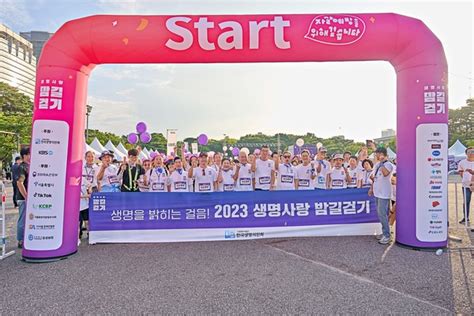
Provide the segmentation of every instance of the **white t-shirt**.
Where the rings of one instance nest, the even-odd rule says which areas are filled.
[[[214,184],[217,180],[217,173],[214,168],[210,167],[207,167],[204,169],[200,167],[195,167],[197,168],[193,168],[193,177],[195,180],[195,192],[202,192],[200,193],[209,192],[214,192]]]
[[[89,187],[96,187],[97,185],[97,175],[99,167],[95,164],[92,164],[89,168],[85,162],[82,169],[81,195],[81,196],[86,195],[89,193],[87,191]],[[89,198],[81,198],[80,201],[80,210],[84,210],[88,208],[89,208]]]
[[[347,184],[346,175],[345,171],[343,167],[338,168],[334,167],[328,174],[330,175],[331,179],[330,188],[335,189],[343,189],[347,188]]]
[[[315,174],[315,168],[313,163],[309,163],[306,167],[302,164],[297,166],[296,169],[296,177],[298,180],[298,190],[310,190],[314,189],[314,182],[312,178],[311,180],[311,176]]]
[[[254,174],[251,169],[251,164],[247,163],[245,165],[241,163],[240,166],[238,176],[236,183],[235,191],[253,191],[253,186],[252,181],[254,177]]]
[[[268,159],[264,161],[260,159],[256,160],[255,183],[255,188],[257,189],[266,190],[270,190],[271,184],[271,175],[273,170],[275,169],[273,160]]]
[[[458,172],[460,171],[464,171],[463,174],[462,181],[462,186],[465,187],[469,187],[470,183],[473,182],[473,175],[468,172],[465,171],[465,170],[469,169],[474,170],[474,161],[469,161],[466,159],[464,159],[460,161],[458,165]]]
[[[101,187],[101,191],[110,191],[110,188],[114,188],[114,190],[118,189],[119,192],[120,190],[120,181],[118,175],[117,176],[118,171],[118,167],[112,164],[110,164],[104,171],[103,177],[101,181],[100,180]]]
[[[330,172],[331,168],[329,161],[325,160],[315,160],[315,168],[316,170],[320,164],[321,166],[321,170],[318,174],[315,180],[315,188],[320,189],[325,189],[327,188],[326,184],[327,174]]]
[[[348,172],[351,179],[351,181],[347,184],[347,188],[357,188],[357,185],[358,181],[362,179],[362,174],[359,168],[359,167],[356,166],[354,169],[348,168]]]
[[[289,164],[280,163],[278,172],[276,188],[278,190],[295,190],[295,186],[296,172],[297,171],[296,167],[289,163]]]
[[[188,172],[183,169],[175,169],[168,178],[168,185],[170,185],[170,192],[189,192],[188,185],[189,185]]]
[[[147,173],[149,184],[149,192],[166,192],[168,191],[167,186],[169,182],[168,179],[168,174],[166,168],[162,166],[163,167],[159,167],[153,168]]]
[[[391,185],[392,189],[391,195],[391,199],[392,201],[396,201],[396,185]]]
[[[150,170],[148,170],[144,172],[146,173],[142,175],[141,174],[137,182],[138,184],[138,188],[140,192],[149,192],[149,183],[146,187],[145,184],[144,177],[146,176],[149,182],[149,176]]]
[[[218,184],[218,191],[223,192],[234,191],[235,189],[235,181],[233,178],[235,172],[232,168],[227,170],[221,169],[221,173],[223,180],[223,181]]]
[[[374,177],[373,191],[375,197],[383,199],[390,199],[391,197],[392,186],[391,183],[391,175],[393,171],[393,164],[386,160],[383,165],[391,172],[385,177],[380,169],[381,162],[378,162],[374,167],[372,174]]]
[[[365,188],[370,188],[372,183],[372,181],[370,177],[372,173],[372,170],[368,171],[364,169],[361,173],[362,183],[362,187]]]

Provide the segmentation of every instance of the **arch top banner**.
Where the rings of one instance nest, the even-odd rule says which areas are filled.
[[[447,193],[448,105],[447,64],[443,48],[439,40],[420,20],[391,13],[383,14],[363,14],[231,15],[125,16],[103,15],[82,18],[65,23],[45,45],[38,65],[33,120],[30,173],[35,180],[29,182],[25,238],[23,257],[29,260],[40,260],[67,256],[77,251],[77,233],[81,186],[84,134],[88,80],[94,65],[112,63],[213,63],[355,61],[383,60],[391,62],[397,74],[397,185],[397,243],[419,248],[434,248],[447,246]]]
[[[175,16],[94,16],[67,22],[54,36],[45,47],[40,66],[64,66],[75,69],[96,64],[113,63],[206,63],[229,62],[284,62],[313,61],[380,60],[391,61],[397,68],[407,61],[405,57],[411,57],[420,54],[425,63],[443,63],[445,59],[441,44],[431,31],[419,20],[394,14],[309,14],[305,15],[270,15],[200,16],[183,15]],[[419,59],[415,58],[406,67],[413,66]]]

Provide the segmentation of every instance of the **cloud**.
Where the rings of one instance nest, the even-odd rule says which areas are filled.
[[[32,23],[33,19],[29,12],[28,7],[25,0],[0,0],[0,21],[12,29],[16,29],[25,27]]]

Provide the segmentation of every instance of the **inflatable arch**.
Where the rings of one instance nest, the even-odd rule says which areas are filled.
[[[442,45],[435,35],[419,20],[395,14],[313,14],[291,15],[279,14],[275,15],[179,16],[92,16],[66,22],[45,45],[38,66],[34,107],[30,176],[23,257],[27,260],[45,260],[64,257],[77,252],[77,233],[84,136],[84,121],[88,78],[96,65],[111,63],[228,63],[356,61],[383,60],[392,64],[397,74],[397,173],[398,179],[396,240],[400,244],[418,248],[434,248],[447,246],[447,122],[448,118],[447,87],[447,63]]]

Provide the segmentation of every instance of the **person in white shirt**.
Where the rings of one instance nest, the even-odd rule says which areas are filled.
[[[144,176],[149,188],[149,192],[168,192],[168,171],[163,163],[163,159],[161,155],[157,155],[153,161],[153,167]]]
[[[224,158],[222,161],[221,167],[219,168],[218,177],[218,191],[223,192],[234,191],[235,189],[235,184],[234,173],[235,173],[228,158]]]
[[[342,164],[345,169],[349,168],[349,162],[350,158],[352,155],[352,153],[348,151],[346,151],[345,153],[344,151],[343,158],[343,164]]]
[[[168,178],[168,192],[189,192],[189,181],[188,174],[183,167],[183,162],[181,157],[174,157],[174,170]]]
[[[363,168],[362,173],[361,187],[364,188],[370,188],[372,184],[372,178],[371,176],[373,168],[373,163],[371,160],[367,159],[365,159],[362,163]]]
[[[199,161],[197,156],[193,155],[190,157],[189,166],[195,168],[199,165]],[[194,184],[195,180],[191,177],[189,179],[188,177],[189,192],[195,192],[194,188]],[[187,167],[185,165],[184,167],[187,173],[189,170],[189,168],[185,168]]]
[[[212,162],[211,166],[218,174],[219,172],[219,171],[222,166],[223,158],[221,153],[217,152],[216,152],[212,158],[213,164]]]
[[[333,159],[334,163],[334,167],[328,172],[327,177],[327,185],[328,189],[346,189],[348,184],[351,180],[347,169],[343,165],[343,156],[340,154],[335,154]]]
[[[358,160],[356,156],[351,156],[349,160],[349,168],[347,168],[347,170],[349,174],[350,180],[347,184],[347,188],[361,188],[362,184],[362,173],[359,167]]]
[[[255,190],[265,190],[267,191],[274,188],[275,176],[275,164],[273,160],[269,159],[269,147],[265,144],[260,151],[260,158],[255,159],[252,165],[252,170],[255,174]]]
[[[142,165],[144,170],[144,174],[139,177],[138,182],[138,188],[140,192],[149,192],[149,185],[148,180],[149,180],[148,176],[150,169],[151,171],[152,165],[151,167],[152,162],[148,159],[144,159],[142,162]],[[144,182],[146,181],[147,183]]]
[[[314,189],[314,181],[316,178],[316,171],[314,163],[310,159],[310,152],[307,150],[303,150],[301,154],[302,160],[302,164],[298,165],[296,169],[296,186],[297,190],[310,190]]]
[[[290,159],[291,161],[291,153],[287,151],[282,154],[283,159],[283,163],[279,163],[279,158],[277,159],[277,163],[275,163],[275,169],[277,173],[277,179],[276,190],[296,190],[296,170],[297,170],[295,166],[291,164]]]
[[[119,168],[115,165],[112,162],[114,156],[112,152],[106,150],[101,153],[100,159],[102,163],[99,169],[97,174],[98,190],[101,192],[120,192],[120,186],[121,184],[118,176]]]
[[[386,148],[378,147],[375,152],[378,162],[374,167],[372,174],[373,178],[373,183],[371,188],[368,193],[370,196],[374,195],[375,199],[378,216],[382,226],[382,235],[376,236],[380,244],[386,244],[390,243],[391,239],[389,222],[388,218],[389,214],[392,187],[391,186],[391,175],[393,171],[393,164],[388,161]]]
[[[236,183],[235,191],[253,191],[253,181],[254,175],[252,171],[252,167],[248,160],[247,154],[243,151],[239,151],[239,161],[236,165],[236,167],[234,175],[234,179]]]
[[[326,158],[327,151],[325,147],[320,147],[316,156],[314,159],[316,171],[317,177],[316,175],[315,184],[315,189],[327,189],[327,183],[326,185],[327,175],[328,173],[331,169],[331,165],[329,161]]]
[[[188,172],[188,177],[192,177],[195,181],[195,192],[205,193],[208,192],[213,192],[217,190],[217,175],[216,170],[208,166],[207,161],[208,157],[206,153],[201,152],[199,156],[199,167],[191,167]]]
[[[85,154],[85,163],[83,166],[81,186],[80,213],[80,226],[79,239],[81,239],[84,230],[88,231],[89,209],[89,200],[92,192],[97,191],[97,180],[98,166],[94,162],[95,157],[93,151],[87,151]]]
[[[466,221],[470,222],[470,205],[472,197],[472,192],[474,189],[473,182],[474,184],[474,147],[468,147],[465,151],[467,158],[459,162],[458,167],[458,171],[462,179],[463,201],[463,210],[464,218],[459,222],[463,225]]]

